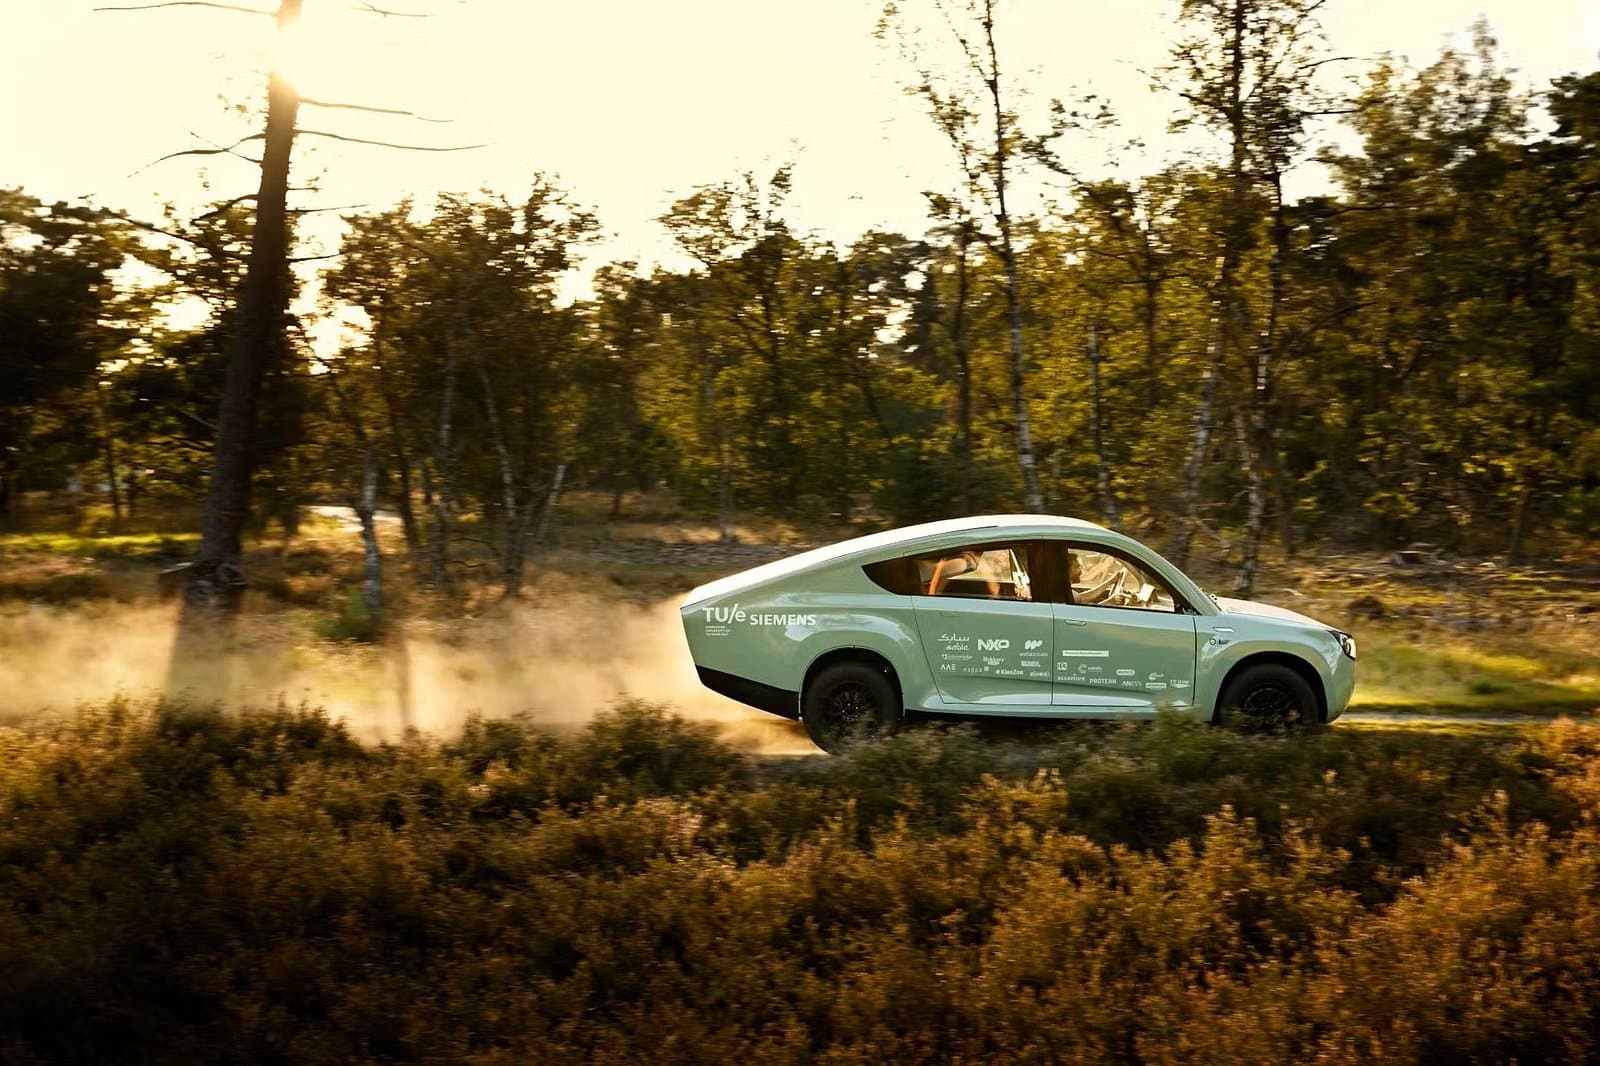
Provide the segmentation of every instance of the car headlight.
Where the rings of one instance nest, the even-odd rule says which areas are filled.
[[[1350,634],[1336,630],[1330,630],[1337,640],[1344,654],[1354,662],[1357,658],[1357,648],[1355,638]]]

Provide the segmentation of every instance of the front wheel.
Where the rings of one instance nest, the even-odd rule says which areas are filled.
[[[854,741],[892,734],[898,725],[901,713],[900,700],[893,684],[883,670],[866,663],[847,661],[830,665],[818,672],[803,693],[801,719],[811,739],[826,752],[836,752]]]
[[[1231,680],[1219,701],[1216,720],[1244,732],[1297,732],[1316,722],[1319,718],[1317,696],[1305,679],[1294,669],[1278,663],[1262,663],[1247,668]]]

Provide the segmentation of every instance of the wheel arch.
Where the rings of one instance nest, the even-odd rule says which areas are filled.
[[[1328,696],[1324,680],[1314,665],[1303,657],[1284,651],[1262,651],[1247,654],[1231,666],[1216,691],[1208,721],[1215,722],[1224,696],[1237,676],[1256,665],[1272,664],[1281,665],[1293,670],[1309,685],[1317,700],[1317,722],[1322,723],[1328,720]]]
[[[800,692],[802,705],[812,680],[822,669],[840,662],[860,662],[882,671],[890,681],[903,710],[905,697],[901,680],[892,662],[880,652],[862,646],[847,646],[833,648],[815,657],[808,666],[803,676]]]

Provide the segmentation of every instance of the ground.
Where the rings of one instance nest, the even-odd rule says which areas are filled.
[[[458,597],[448,601],[416,589],[405,562],[400,527],[393,519],[379,525],[388,558],[392,636],[376,644],[351,640],[350,605],[361,571],[360,543],[348,513],[337,507],[309,508],[298,534],[287,542],[272,530],[251,543],[246,564],[252,583],[241,625],[192,684],[203,697],[234,701],[321,704],[347,717],[366,735],[386,738],[411,727],[449,731],[474,712],[494,716],[526,711],[558,727],[582,720],[625,695],[659,700],[720,724],[758,749],[810,750],[802,734],[788,724],[717,697],[698,686],[681,643],[674,603],[692,585],[860,531],[846,526],[807,528],[756,516],[736,522],[726,543],[715,526],[655,496],[628,496],[619,519],[608,518],[609,497],[576,493],[566,498],[546,549],[530,558],[528,586],[514,602],[502,601],[491,582],[492,567],[463,548]],[[1600,700],[1600,566],[1591,558],[1570,557],[1512,564],[1502,558],[1453,558],[1434,552],[1349,552],[1311,544],[1292,559],[1268,556],[1254,595],[1356,633],[1361,653],[1358,685],[1346,723],[1438,717],[1457,722],[1592,714]],[[141,523],[114,523],[104,513],[58,504],[34,507],[29,531],[0,534],[0,644],[13,650],[0,667],[0,715],[10,719],[168,685],[165,658],[174,607],[158,600],[155,574],[193,550],[193,535],[178,532],[186,515],[161,514]],[[1201,556],[1190,569],[1204,586],[1224,592],[1231,586],[1225,560]]]
[[[453,599],[416,589],[394,523],[385,523],[392,628],[371,642],[349,600],[360,573],[359,541],[339,511],[312,516],[288,544],[273,532],[249,545],[250,594],[237,628],[202,640],[174,699],[169,667],[174,606],[156,598],[156,572],[193,549],[174,521],[118,530],[65,511],[31,532],[0,536],[0,973],[0,1062],[1027,1062],[1594,1062],[1600,1023],[1600,722],[1594,721],[1597,570],[1588,560],[1399,559],[1308,548],[1298,560],[1270,559],[1256,594],[1356,632],[1363,651],[1357,714],[1300,737],[1245,735],[1178,720],[1005,729],[925,728],[820,759],[791,723],[728,703],[696,684],[679,631],[675,603],[692,584],[849,532],[746,521],[734,542],[653,500],[626,500],[625,521],[606,522],[606,499],[571,497],[520,598],[505,603],[470,564]],[[1226,569],[1202,558],[1201,582],[1226,590]]]

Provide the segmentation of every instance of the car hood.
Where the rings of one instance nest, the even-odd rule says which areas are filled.
[[[1222,612],[1256,616],[1296,622],[1322,628],[1331,628],[1324,623],[1289,609],[1256,601],[1243,600],[1224,597],[1213,597]]]

